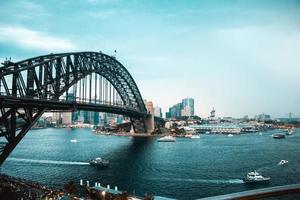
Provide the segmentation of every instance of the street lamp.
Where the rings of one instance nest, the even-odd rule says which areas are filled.
[[[103,200],[105,200],[105,196],[106,192],[105,191],[101,191],[103,192],[101,193],[103,197]]]

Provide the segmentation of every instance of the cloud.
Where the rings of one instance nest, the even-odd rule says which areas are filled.
[[[68,40],[61,38],[49,35],[48,34],[33,30],[24,27],[18,26],[12,26],[2,25],[0,28],[0,43],[12,43],[23,48],[34,49],[38,50],[51,51],[59,51],[72,50],[76,49],[75,45]]]
[[[3,4],[0,8],[0,12],[3,16],[3,20],[7,19],[20,20],[30,20],[34,19],[35,20],[38,18],[50,16],[46,8],[44,8],[41,4],[34,2],[26,0],[17,3],[13,2],[4,2],[7,4]]]

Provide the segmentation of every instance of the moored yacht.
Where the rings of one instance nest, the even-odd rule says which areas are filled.
[[[270,181],[270,177],[265,177],[259,174],[258,172],[254,171],[255,172],[251,172],[247,173],[246,177],[243,179],[244,183],[249,184],[253,184],[257,183],[264,184],[268,184]]]
[[[175,137],[171,136],[165,136],[160,138],[156,141],[161,142],[175,142],[176,141]]]

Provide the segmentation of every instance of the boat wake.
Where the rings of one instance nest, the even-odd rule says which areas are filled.
[[[167,181],[172,181],[185,182],[202,183],[219,184],[242,184],[243,182],[243,180],[241,179],[221,179],[217,180],[211,179],[192,179],[176,178],[161,178],[158,180]]]
[[[47,160],[40,160],[30,159],[14,158],[7,158],[8,161],[24,162],[29,163],[34,163],[47,164],[64,165],[89,165],[89,163],[87,162],[68,161],[63,161]]]

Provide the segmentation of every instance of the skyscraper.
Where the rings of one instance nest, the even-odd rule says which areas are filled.
[[[152,101],[150,101],[144,100],[145,105],[148,113],[153,114],[154,114],[154,110]]]
[[[62,115],[62,122],[64,125],[68,125],[72,124],[72,113],[70,112],[64,112]]]
[[[194,99],[192,98],[188,98],[190,97],[186,98],[182,100],[182,104],[184,111],[183,113],[185,114],[182,116],[193,116],[194,114]]]
[[[155,108],[154,106],[154,116],[158,117],[162,117],[162,112],[160,107],[156,106]]]
[[[175,118],[183,116],[188,116],[186,117],[194,116],[194,99],[192,98],[186,98],[182,100],[182,102],[176,104],[169,108],[169,112],[166,113],[166,118]]]
[[[78,111],[74,111],[76,112],[72,112],[72,113],[71,119],[73,124],[75,121],[78,121],[78,115],[79,115]],[[71,101],[71,102],[75,101],[75,97],[74,93],[68,93],[67,96],[67,101]]]

